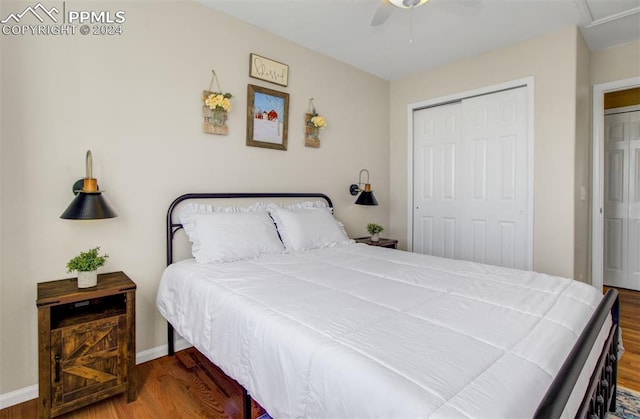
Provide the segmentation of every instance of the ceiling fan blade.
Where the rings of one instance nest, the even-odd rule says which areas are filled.
[[[371,26],[378,26],[383,24],[390,16],[394,12],[395,8],[388,0],[381,0],[380,4],[377,9],[372,19]]]

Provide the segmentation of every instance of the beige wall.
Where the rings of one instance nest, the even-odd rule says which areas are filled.
[[[165,262],[164,221],[168,204],[181,193],[203,191],[321,191],[334,198],[337,217],[343,221],[350,236],[364,235],[367,221],[389,225],[388,141],[389,83],[381,79],[214,12],[194,2],[134,2],[86,3],[93,10],[125,10],[127,19],[122,37],[91,37],[1,36],[1,190],[0,345],[0,395],[37,383],[36,283],[71,276],[65,272],[65,263],[79,251],[98,245],[111,256],[103,271],[124,270],[137,284],[137,352],[165,344],[165,325],[155,307],[156,288]],[[245,146],[245,113],[248,82],[290,93],[289,150],[285,152]],[[118,219],[82,222],[58,219],[72,199],[71,184],[84,175],[84,158],[87,148],[93,151],[95,177],[119,215]],[[222,89],[234,93],[228,137],[202,134],[200,93],[209,86],[212,67],[217,71]],[[249,55],[251,51],[290,65],[289,87],[285,88],[248,78]],[[314,97],[317,110],[327,117],[328,126],[321,134],[321,149],[303,147],[304,116],[309,97]],[[347,189],[362,168],[368,168],[380,207],[357,207]],[[26,3],[1,2],[0,15],[22,10]]]
[[[579,31],[577,38],[576,71],[576,106],[575,173],[574,201],[575,205],[574,256],[574,278],[591,284],[590,273],[590,226],[591,190],[590,186],[591,154],[591,111],[590,58],[590,51]]]
[[[574,277],[574,211],[576,114],[576,47],[579,35],[575,26],[465,60],[419,75],[391,83],[391,106],[390,117],[391,139],[390,171],[391,187],[391,236],[407,239],[407,105],[526,77],[533,76],[535,85],[534,128],[534,270],[569,277]],[[404,239],[401,247],[407,246]]]
[[[611,48],[604,50],[591,53],[591,84],[593,85],[631,78],[640,76],[640,41],[638,41]]]

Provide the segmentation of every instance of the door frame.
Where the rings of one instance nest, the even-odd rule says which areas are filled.
[[[533,177],[534,137],[534,76],[523,78],[474,89],[413,103],[407,105],[408,122],[407,129],[408,148],[407,165],[407,207],[408,211],[407,218],[407,249],[413,252],[413,210],[414,206],[413,199],[413,146],[414,142],[413,127],[413,112],[426,108],[438,106],[477,96],[490,94],[525,86],[527,90],[528,110],[528,125],[527,129],[528,141],[528,189],[527,228],[527,269],[531,270],[533,266],[533,201],[534,181]]]
[[[603,232],[604,173],[604,97],[606,93],[640,87],[640,76],[605,83],[593,85],[592,137],[592,169],[591,173],[592,197],[591,250],[591,285],[602,292],[603,286],[603,274],[604,270],[603,261],[604,242]]]

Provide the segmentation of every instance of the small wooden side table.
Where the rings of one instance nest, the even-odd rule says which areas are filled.
[[[60,415],[114,395],[126,392],[128,403],[136,399],[136,386],[132,379],[135,366],[135,298],[136,284],[123,271],[98,275],[97,286],[89,288],[77,288],[77,278],[37,283],[39,387],[38,418],[48,418]]]
[[[371,241],[370,235],[365,237],[361,237],[353,239],[358,243],[363,243],[369,245],[396,249],[397,247],[398,240],[386,238],[380,238],[379,241]]]

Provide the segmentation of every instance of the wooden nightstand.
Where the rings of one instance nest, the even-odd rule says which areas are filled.
[[[376,242],[371,241],[370,236],[355,238],[354,240],[358,243],[363,243],[369,245],[396,249],[397,247],[398,240],[385,238],[381,238]]]
[[[37,283],[39,378],[38,418],[48,418],[65,413],[117,394],[127,392],[128,402],[134,401],[137,396],[132,376],[135,366],[135,297],[136,285],[123,271],[98,275],[97,287],[78,289],[76,278]]]

